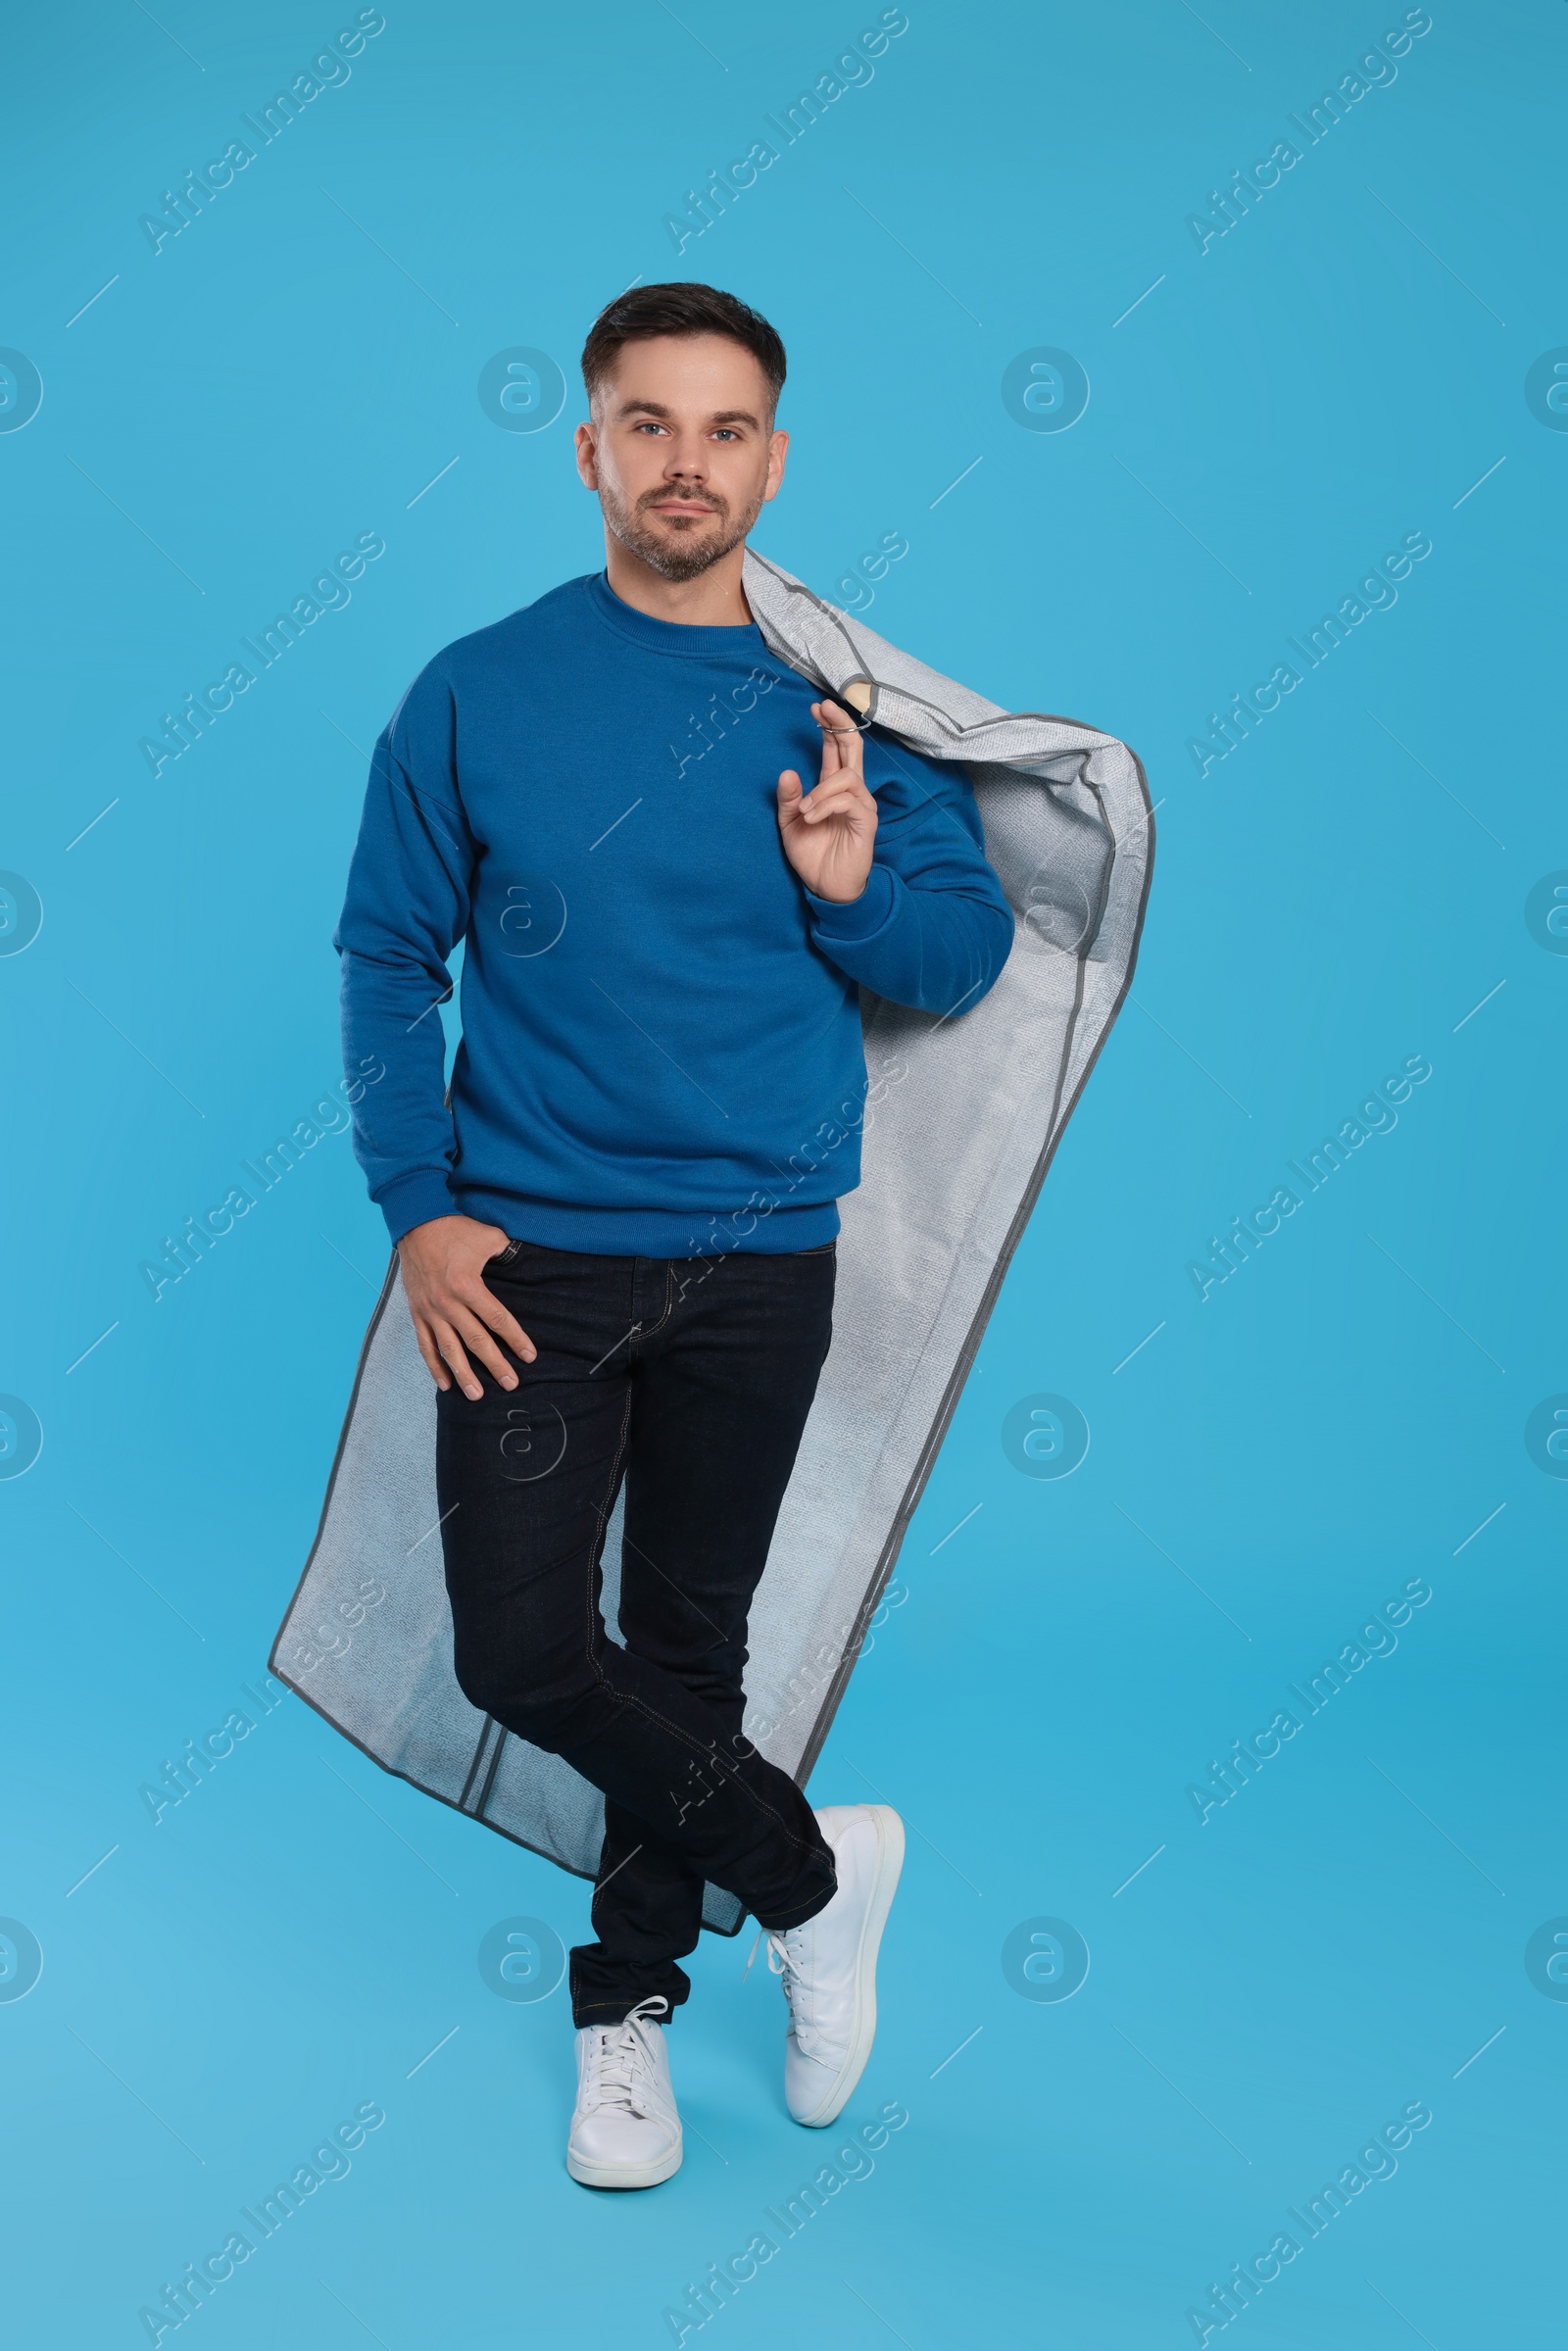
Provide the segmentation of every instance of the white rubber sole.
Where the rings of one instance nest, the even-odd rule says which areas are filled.
[[[904,1863],[906,1840],[901,1817],[889,1806],[867,1805],[877,1831],[877,1859],[870,1899],[862,1925],[857,1955],[855,2024],[850,2049],[835,2081],[818,2107],[809,2116],[794,2118],[807,2128],[825,2128],[838,2117],[854,2091],[869,2059],[877,2022],[875,1976],[878,1949]]]
[[[576,2156],[569,2145],[566,2154],[566,2168],[571,2178],[582,2184],[599,2188],[619,2190],[647,2188],[659,2184],[669,2178],[680,2168],[683,2158],[683,2141],[678,2137],[671,2149],[662,2156],[641,2165],[615,2166],[597,2165]]]

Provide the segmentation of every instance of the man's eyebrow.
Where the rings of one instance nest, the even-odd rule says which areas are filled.
[[[640,413],[665,419],[673,419],[674,412],[666,405],[651,399],[634,398],[624,403],[620,412],[624,416]],[[760,421],[754,413],[736,409],[712,414],[707,421],[713,425],[741,422],[757,426]]]

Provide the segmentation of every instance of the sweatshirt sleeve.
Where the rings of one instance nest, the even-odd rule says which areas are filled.
[[[934,760],[869,733],[865,739],[865,778],[878,803],[878,825],[870,873],[860,898],[844,905],[806,891],[813,942],[847,976],[894,1003],[946,1014],[967,1011],[987,994],[1006,961],[1014,934],[1013,913],[985,853],[983,828],[972,789],[958,763]]]
[[[445,1041],[437,1006],[453,993],[447,958],[467,928],[476,853],[457,786],[454,695],[436,663],[415,682],[376,745],[344,905],[333,942],[340,957],[342,1045],[347,1069],[380,1066],[383,1075],[364,1088],[354,1113],[354,1151],[394,1245],[415,1225],[456,1212],[447,1178],[457,1153],[453,1123],[445,1099]]]

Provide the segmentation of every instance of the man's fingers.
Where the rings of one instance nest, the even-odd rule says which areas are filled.
[[[842,768],[835,773],[823,776],[808,797],[808,807],[814,803],[851,796],[872,798],[859,773]]]
[[[856,808],[863,814],[875,807],[874,799],[858,774],[843,769],[838,775],[823,778],[805,801],[804,815],[808,821],[819,821],[830,814]]]
[[[456,1331],[449,1323],[437,1319],[432,1325],[440,1354],[449,1367],[457,1383],[471,1400],[478,1400],[482,1395],[482,1388],[471,1368]]]
[[[480,1315],[468,1307],[460,1298],[453,1300],[449,1308],[449,1325],[468,1354],[488,1371],[502,1388],[511,1391],[518,1385],[516,1373],[500,1348]],[[469,1393],[478,1394],[477,1388]]]
[[[468,1399],[479,1400],[484,1391],[470,1359],[470,1355],[487,1369],[502,1388],[510,1391],[517,1386],[516,1376],[477,1318],[459,1305],[449,1321],[437,1321],[435,1327],[441,1353]]]
[[[491,1337],[486,1322],[523,1361],[532,1362],[538,1353],[533,1342],[505,1308],[486,1292],[483,1306],[476,1309],[455,1293],[444,1301],[442,1310],[415,1320],[419,1351],[439,1390],[449,1389],[454,1380],[470,1399],[477,1400],[483,1393],[470,1355],[508,1391],[517,1387],[517,1375]]]
[[[839,768],[849,768],[859,774],[863,764],[863,744],[859,730],[849,713],[834,702],[824,701],[811,707],[823,735],[823,775]]]
[[[525,1362],[536,1360],[537,1350],[531,1339],[508,1310],[489,1290],[482,1287],[472,1299],[462,1300],[490,1330],[494,1332]]]
[[[812,705],[813,715],[816,715],[825,732],[846,733],[858,736],[859,731],[851,714],[840,705],[828,698]]]
[[[786,770],[780,776],[776,792],[776,812],[781,831],[790,832],[801,822],[808,803],[800,776],[795,770]]]
[[[421,1356],[438,1390],[445,1392],[452,1384],[429,1325],[421,1318],[414,1317],[416,1340]]]

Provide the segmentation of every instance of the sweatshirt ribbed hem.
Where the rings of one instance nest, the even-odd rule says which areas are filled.
[[[691,1210],[572,1205],[459,1188],[454,1204],[458,1212],[500,1226],[511,1238],[550,1248],[595,1254],[679,1258],[736,1253],[785,1253],[813,1248],[834,1238],[841,1228],[836,1201],[782,1206],[761,1217],[753,1210],[728,1214]]]

